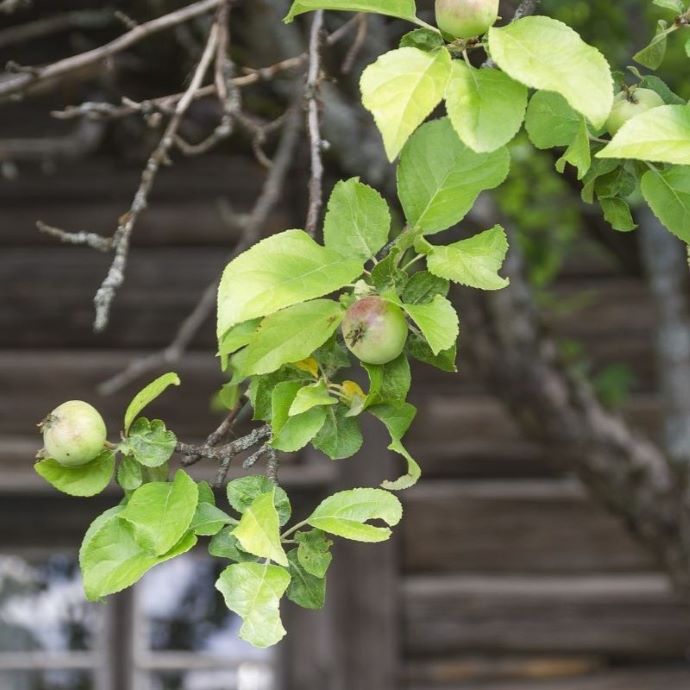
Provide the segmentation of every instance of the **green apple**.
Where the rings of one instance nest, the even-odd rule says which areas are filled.
[[[91,405],[83,401],[75,400],[63,403],[52,411],[39,425],[43,435],[45,456],[52,458],[62,465],[68,467],[80,466],[89,462],[102,452],[107,436],[106,426],[99,412]]]
[[[613,107],[606,123],[606,129],[613,137],[626,122],[634,117],[654,108],[664,105],[663,99],[654,90],[643,88],[636,88],[625,91],[621,91],[615,96]]]
[[[341,330],[347,347],[360,361],[370,364],[384,364],[393,360],[402,353],[407,338],[408,328],[403,311],[397,306],[377,296],[369,296],[358,300],[348,308],[341,324]]]
[[[498,20],[499,0],[436,0],[435,7],[437,25],[442,33],[454,38],[469,39],[483,34]]]

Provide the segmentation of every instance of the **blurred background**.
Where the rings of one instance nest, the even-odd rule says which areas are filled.
[[[226,262],[267,176],[257,146],[273,156],[277,137],[268,125],[282,114],[303,76],[293,71],[243,92],[243,107],[266,132],[264,143],[241,129],[203,156],[174,155],[174,165],[162,171],[135,231],[125,284],[116,297],[108,330],[94,334],[92,300],[112,258],[85,247],[67,245],[36,231],[36,222],[109,235],[130,205],[143,166],[162,129],[155,110],[123,117],[58,119],[49,113],[89,100],[119,104],[122,96],[139,101],[180,91],[199,56],[208,16],[155,36],[92,68],[43,85],[25,99],[0,101],[0,689],[5,690],[423,690],[687,690],[690,686],[690,604],[674,589],[656,549],[632,536],[624,507],[581,483],[578,461],[598,449],[561,437],[528,397],[513,396],[486,356],[499,337],[469,317],[462,331],[457,375],[416,366],[413,401],[420,408],[408,442],[425,473],[419,485],[402,496],[407,513],[389,545],[339,545],[323,613],[284,607],[288,638],[274,650],[256,651],[237,639],[238,621],[223,605],[212,585],[221,565],[198,551],[156,567],[134,588],[97,605],[84,602],[77,562],[79,542],[91,518],[120,499],[115,486],[97,499],[63,498],[32,471],[33,457],[41,444],[35,424],[65,399],[86,399],[102,410],[114,431],[128,399],[147,379],[172,368],[180,373],[184,385],[155,402],[155,411],[185,442],[203,439],[223,416],[212,317],[180,341],[179,329]],[[494,199],[522,251],[527,282],[545,333],[568,377],[595,390],[602,414],[620,420],[633,445],[650,437],[673,463],[687,455],[689,354],[664,346],[687,337],[687,267],[681,245],[660,230],[652,216],[638,214],[639,231],[622,235],[610,229],[594,207],[583,204],[573,175],[557,176],[550,152],[536,152],[521,135],[512,146],[513,172]],[[328,191],[336,179],[357,175],[391,195],[394,179],[368,115],[357,104],[357,80],[362,68],[407,30],[400,21],[374,18],[327,54],[323,89]],[[0,1],[0,64],[38,65],[93,48],[126,31],[128,22],[142,22],[188,3],[163,0],[98,3],[75,0]],[[664,12],[645,1],[596,2],[544,2],[543,11],[573,25],[620,70],[649,38]],[[364,451],[343,464],[307,452],[284,461],[280,480],[294,497],[295,515],[305,514],[324,493],[340,486],[374,485],[395,471],[379,429],[372,428]],[[262,67],[303,51],[309,18],[285,28],[279,21],[288,4],[280,0],[240,2],[232,14],[232,56],[239,66]],[[300,139],[275,204],[260,227],[261,236],[304,224],[308,169],[307,140]],[[192,142],[203,140],[219,121],[218,102],[203,98],[191,107],[181,132]],[[672,44],[661,74],[679,94],[690,97],[687,61],[680,39]],[[147,355],[154,361],[140,376],[116,377]],[[215,468],[198,464],[194,476],[211,480]],[[340,27],[346,17],[330,13],[327,28]],[[432,21],[431,2],[420,2],[421,16]],[[512,16],[515,5],[505,1],[502,14]],[[471,232],[472,221],[452,233]]]

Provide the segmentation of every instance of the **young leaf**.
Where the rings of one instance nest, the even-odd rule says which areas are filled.
[[[324,578],[317,577],[305,570],[298,557],[298,552],[296,548],[288,553],[289,566],[289,570],[291,578],[290,584],[286,594],[287,598],[303,608],[316,610],[323,608],[325,601],[325,595],[326,583]]]
[[[482,191],[495,188],[504,181],[509,171],[510,159],[507,149],[502,148],[490,153],[476,153],[463,144],[454,131],[448,119],[444,118],[425,124],[411,137],[402,154],[397,173],[398,194],[409,225],[430,234],[443,230],[460,221],[472,207],[477,197]]]
[[[226,371],[228,362],[229,356],[249,343],[254,336],[261,320],[259,317],[236,325],[227,331],[223,337],[219,339],[218,353],[221,359],[221,368]]]
[[[171,385],[180,386],[180,381],[179,376],[173,372],[169,372],[157,378],[146,386],[136,394],[128,406],[124,418],[124,432],[127,434],[132,423],[142,410],[155,399],[160,396],[165,389]]]
[[[281,233],[268,237],[241,254],[226,266],[219,286],[217,334],[220,340],[227,331],[238,323],[273,313],[285,307],[326,295],[350,283],[362,273],[362,260],[343,256],[339,253],[321,246],[302,230],[288,230]]]
[[[570,145],[577,135],[582,121],[582,116],[574,110],[562,96],[556,93],[545,91],[538,91],[532,97],[526,112],[525,125],[529,139],[536,148],[545,149]]]
[[[345,256],[356,256],[365,261],[374,256],[386,243],[390,229],[391,219],[388,205],[377,191],[360,182],[357,177],[346,181],[340,181],[335,186],[329,200],[323,228],[325,246]]]
[[[427,52],[413,48],[400,48],[383,54],[377,61],[365,69],[361,78],[360,85],[363,106],[371,112],[383,137],[384,145],[389,160],[394,160],[410,136],[441,101],[450,74],[451,58],[447,49],[441,48],[434,52]]]
[[[514,79],[532,88],[556,92],[562,95],[575,110],[582,113],[597,129],[605,124],[613,104],[613,82],[609,65],[603,55],[595,48],[585,43],[576,31],[559,21],[543,16],[532,16],[523,18],[502,27],[492,27],[488,33],[490,54],[501,69]]]
[[[121,458],[117,471],[117,482],[124,491],[133,491],[143,484],[143,475],[142,466],[133,458],[129,456],[125,456]]]
[[[134,538],[141,547],[156,556],[165,555],[188,531],[198,504],[198,486],[184,470],[177,470],[173,482],[153,482],[145,484],[133,492],[126,506],[120,514],[120,518],[132,524]]]
[[[143,417],[139,417],[131,427],[129,434],[121,446],[122,452],[133,457],[136,461],[145,466],[153,468],[161,466],[167,462],[174,452],[177,441],[175,434],[171,431],[167,430],[163,421],[159,420],[150,421]]]
[[[575,137],[568,147],[563,155],[556,163],[556,169],[561,173],[564,171],[566,162],[572,164],[578,171],[578,180],[582,180],[591,166],[591,153],[588,129],[585,120],[581,118],[579,128]]]
[[[677,105],[665,105],[654,108],[632,118],[623,125],[609,144],[596,154],[598,158],[613,158],[634,159],[684,165],[690,165],[690,107]]]
[[[271,421],[272,429],[271,445],[275,448],[287,452],[293,452],[302,448],[316,435],[323,425],[326,417],[326,408],[322,406],[314,407],[298,415],[290,416],[289,411],[302,384],[298,382],[290,382],[279,383],[273,390],[272,401],[272,417]]]
[[[290,576],[286,569],[269,563],[262,564],[245,562],[228,566],[220,575],[215,585],[216,589],[221,592],[228,608],[238,614],[244,620],[239,632],[240,638],[259,648],[269,647],[280,641],[286,633],[280,618],[279,601],[289,586]]]
[[[339,401],[329,393],[326,384],[323,380],[320,380],[313,384],[305,386],[299,389],[288,411],[288,416],[293,416],[301,414],[308,411],[314,407],[326,405],[335,405]]]
[[[79,559],[86,596],[90,601],[95,601],[109,594],[116,593],[135,583],[147,570],[156,565],[188,551],[196,544],[197,539],[195,535],[188,533],[166,553],[156,557],[143,549],[134,537],[132,525],[120,517],[122,509],[119,507],[106,512],[94,521],[85,536],[79,554]]]
[[[260,495],[274,491],[274,502],[279,518],[279,522],[281,526],[287,523],[291,516],[291,507],[289,499],[285,491],[280,487],[273,484],[266,476],[260,475],[240,477],[227,484],[227,495],[228,501],[232,508],[242,515]]]
[[[436,295],[430,304],[416,304],[412,305],[402,304],[403,308],[419,328],[435,355],[453,346],[459,336],[459,322],[457,313],[449,301],[440,295]]]
[[[449,290],[449,281],[434,275],[427,271],[420,271],[413,274],[405,285],[401,295],[401,300],[407,304],[425,304],[431,302],[436,295],[446,297]]]
[[[356,417],[348,416],[348,408],[340,404],[327,408],[325,421],[319,432],[312,440],[312,445],[333,460],[348,458],[355,454],[362,447],[363,439]]]
[[[255,556],[246,552],[241,548],[237,539],[234,535],[231,528],[224,528],[211,538],[208,549],[210,555],[215,557],[227,559],[238,562],[257,562],[259,559]]]
[[[370,386],[366,401],[365,408],[382,402],[391,403],[404,402],[410,389],[411,383],[411,375],[409,363],[404,353],[392,361],[383,365],[375,365],[363,364],[369,376]]]
[[[241,546],[247,552],[262,558],[268,558],[281,565],[288,566],[287,557],[280,542],[279,520],[277,511],[274,504],[275,488],[259,496],[244,512],[239,524],[233,531]]]
[[[298,543],[297,554],[300,564],[305,571],[318,578],[324,578],[330,565],[332,560],[332,556],[330,552],[333,543],[323,531],[316,529],[305,531],[300,531],[296,533],[294,538]]]
[[[338,302],[328,299],[317,299],[305,303],[293,305],[267,317],[263,320],[255,336],[243,351],[243,356],[240,367],[244,376],[272,373],[284,364],[304,359],[330,338],[342,319],[345,311]]]
[[[499,70],[490,68],[476,69],[459,60],[454,60],[452,67],[451,77],[446,88],[446,104],[449,118],[460,139],[475,152],[490,152],[498,149],[510,142],[521,128],[527,104],[527,88]]]
[[[457,371],[456,361],[457,357],[457,345],[455,344],[450,348],[435,355],[425,340],[416,334],[411,333],[407,342],[407,350],[410,356],[424,363],[446,372],[453,373]]]
[[[420,28],[411,31],[403,35],[399,44],[399,48],[408,47],[417,48],[429,52],[445,45],[445,41],[439,32],[424,28]]]
[[[418,464],[403,445],[401,440],[411,424],[416,414],[416,409],[410,403],[404,403],[397,405],[378,405],[370,408],[369,412],[378,418],[386,427],[391,437],[391,442],[387,448],[405,457],[407,464],[407,472],[395,481],[385,481],[380,485],[386,489],[393,491],[403,490],[415,486],[421,475],[421,469]]]
[[[679,14],[685,12],[685,6],[682,0],[653,0],[653,4],[662,8],[671,10]]]
[[[641,180],[641,191],[646,201],[658,219],[674,234],[686,243],[690,244],[690,166],[668,168],[664,171],[651,170],[645,173]]]
[[[369,12],[396,17],[410,21],[415,19],[415,0],[294,0],[289,12],[284,21],[289,24],[295,17],[300,14],[321,9],[357,12]]]
[[[634,230],[637,226],[632,217],[629,205],[626,201],[620,198],[600,198],[599,201],[606,221],[611,225],[613,229],[622,232],[626,232]]]
[[[390,526],[397,525],[402,516],[402,507],[399,500],[392,494],[384,490],[371,488],[360,488],[337,493],[325,499],[308,518],[307,523],[325,532],[348,539],[363,542],[378,542],[387,540],[391,534],[391,529],[366,524],[368,520],[381,520]]]
[[[190,531],[199,536],[213,536],[223,529],[224,526],[238,522],[226,514],[226,513],[210,503],[204,502],[199,502],[197,508],[189,528]]]
[[[671,90],[665,82],[657,76],[652,74],[649,74],[644,76],[640,82],[639,87],[651,89],[661,96],[665,103],[671,105],[685,105],[686,101]]]
[[[445,246],[433,246],[426,258],[428,270],[433,274],[467,286],[487,290],[497,290],[509,285],[509,280],[498,275],[498,271],[501,267],[508,251],[508,242],[503,228],[498,225],[471,237]]]
[[[37,473],[58,490],[71,496],[86,497],[94,496],[104,490],[111,480],[114,469],[115,457],[113,452],[105,450],[89,463],[80,466],[68,467],[62,465],[52,458],[46,458],[35,464],[34,468]]]
[[[648,45],[633,56],[633,59],[640,64],[650,69],[655,70],[659,68],[663,62],[667,49],[667,37],[670,32],[666,21],[660,19],[657,24],[657,29],[654,37]]]

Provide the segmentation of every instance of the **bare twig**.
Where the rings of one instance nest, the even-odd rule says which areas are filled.
[[[94,327],[95,331],[101,331],[107,326],[111,305],[117,290],[123,282],[132,231],[141,212],[146,208],[149,195],[160,167],[168,161],[168,154],[174,143],[176,134],[182,119],[193,99],[193,95],[200,85],[213,57],[218,37],[218,27],[216,23],[211,28],[206,46],[185,94],[178,103],[173,116],[168,124],[158,145],[149,158],[141,177],[140,184],[129,211],[125,214],[113,236],[113,244],[115,256],[107,275],[97,292],[94,301],[96,312]]]
[[[266,452],[266,476],[273,484],[278,485],[279,456],[275,449],[271,447],[267,447]]]
[[[43,67],[29,68],[13,76],[0,80],[0,97],[21,93],[38,82],[61,77],[74,71],[102,61],[124,50],[149,36],[211,11],[225,0],[201,0],[178,10],[140,25],[109,43],[94,49],[59,61]]]
[[[323,11],[319,10],[315,13],[310,32],[308,67],[306,86],[307,112],[307,120],[310,148],[311,173],[308,187],[309,193],[309,200],[307,217],[305,229],[308,234],[315,236],[323,203],[322,179],[323,175],[322,150],[323,144],[320,129],[320,108],[319,99],[321,68],[320,42],[323,23]]]
[[[71,244],[84,245],[103,252],[109,252],[112,248],[112,238],[104,237],[96,233],[86,232],[68,232],[56,227],[45,224],[41,221],[37,221],[37,226],[40,231],[46,234],[58,238],[62,243]]]
[[[256,451],[245,459],[242,465],[243,469],[249,469],[253,467],[256,463],[259,460],[269,451],[270,447],[266,444],[265,444]]]
[[[341,68],[342,72],[346,74],[350,72],[356,59],[365,43],[368,29],[368,19],[365,13],[356,14],[357,26],[357,30],[355,38],[344,59]]]
[[[266,178],[262,191],[252,211],[246,219],[242,238],[230,256],[229,260],[256,242],[260,234],[261,227],[280,196],[286,175],[291,165],[298,138],[300,121],[298,110],[293,107],[286,118],[282,136],[270,171]],[[178,361],[201,326],[209,316],[215,304],[218,282],[216,278],[205,290],[199,302],[182,324],[170,345],[163,350],[152,354],[144,358],[132,361],[126,369],[99,386],[99,392],[106,395],[117,391],[144,374],[153,370],[164,364],[169,364]]]

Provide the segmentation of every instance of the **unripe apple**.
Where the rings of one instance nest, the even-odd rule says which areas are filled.
[[[625,123],[634,117],[654,108],[664,105],[663,99],[654,90],[643,88],[638,88],[627,91],[621,91],[615,96],[613,106],[610,114],[606,123],[606,129],[612,136],[616,134]]]
[[[437,25],[443,33],[455,38],[468,39],[484,34],[498,19],[499,0],[436,0],[435,4],[436,20]]]
[[[341,329],[347,348],[362,362],[370,364],[384,364],[393,360],[401,354],[404,348],[407,336],[408,328],[404,314],[399,307],[377,296],[369,296],[358,300],[347,309],[341,325]]]
[[[68,467],[73,467],[83,465],[94,459],[103,450],[107,433],[105,423],[99,412],[93,406],[83,401],[76,400],[65,402],[56,408],[41,422],[40,426],[43,436],[46,456],[52,458],[62,465]]]

